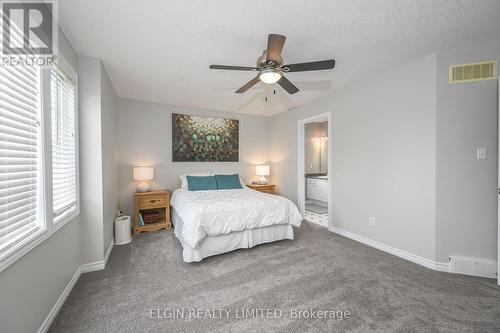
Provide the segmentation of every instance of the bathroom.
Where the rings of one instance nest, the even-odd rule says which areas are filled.
[[[304,132],[305,146],[304,144],[305,196],[305,212],[304,217],[307,221],[315,223],[325,227],[328,227],[328,157],[328,120],[311,122],[305,124]]]

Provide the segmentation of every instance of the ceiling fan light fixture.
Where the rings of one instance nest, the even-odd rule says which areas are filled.
[[[282,35],[274,34],[269,34],[268,37],[267,47],[262,54],[257,60],[256,67],[221,65],[209,65],[210,69],[236,70],[241,71],[255,71],[259,73],[252,79],[236,91],[237,94],[244,93],[261,81],[267,84],[271,84],[278,83],[289,95],[297,93],[299,89],[283,75],[284,73],[301,72],[324,70],[332,70],[335,66],[335,60],[333,59],[299,63],[288,64],[283,61],[282,52],[286,37]],[[276,94],[274,90],[273,94]]]
[[[261,71],[259,75],[259,79],[263,82],[267,84],[273,84],[280,80],[282,76],[282,74],[274,69],[273,68],[269,68]]]

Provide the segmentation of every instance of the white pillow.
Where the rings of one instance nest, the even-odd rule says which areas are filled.
[[[179,175],[179,178],[181,182],[181,188],[187,190],[188,188],[188,184],[186,176],[211,176],[214,174],[212,173],[191,173],[187,174]]]
[[[215,172],[211,174],[214,175],[232,175],[237,174],[239,178],[241,186],[243,187],[241,188],[245,188],[246,186],[241,177],[239,174],[240,173],[234,173],[236,172],[230,173],[227,172],[223,173]]]

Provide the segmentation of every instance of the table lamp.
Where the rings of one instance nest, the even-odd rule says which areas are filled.
[[[140,182],[137,186],[137,192],[146,192],[150,191],[150,186],[148,182],[147,181],[154,179],[154,171],[153,167],[134,167],[133,170],[133,179]]]
[[[258,165],[260,166],[256,166],[256,175],[261,177],[258,180],[258,184],[267,184],[267,180],[265,176],[269,176],[270,174],[270,166],[266,165]]]

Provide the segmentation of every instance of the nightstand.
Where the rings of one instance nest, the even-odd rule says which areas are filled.
[[[158,230],[171,228],[170,209],[170,200],[171,192],[167,190],[159,190],[155,191],[145,192],[140,193],[138,192],[134,193],[134,222],[133,233],[136,234],[142,232],[156,231]],[[139,214],[142,213],[146,214],[149,212],[159,214],[159,222],[153,223],[146,223],[142,226],[139,225]]]
[[[275,191],[276,185],[272,184],[263,184],[265,185],[257,184],[247,184],[246,186],[250,188],[264,193],[275,194],[276,190]]]

